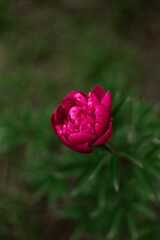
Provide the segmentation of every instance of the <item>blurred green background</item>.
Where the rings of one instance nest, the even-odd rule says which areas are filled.
[[[141,99],[145,99],[159,106],[160,100],[160,69],[159,65],[160,59],[160,5],[159,0],[146,1],[142,0],[129,1],[125,0],[61,0],[0,0],[0,106],[1,112],[0,119],[1,123],[0,130],[0,240],[39,240],[47,239],[58,240],[69,239],[74,223],[69,220],[63,220],[58,217],[56,210],[66,205],[63,199],[66,195],[65,185],[59,180],[55,185],[53,193],[47,188],[52,188],[52,180],[47,187],[43,184],[44,177],[52,176],[53,168],[55,171],[54,159],[46,158],[48,153],[60,161],[57,153],[61,152],[62,145],[60,141],[54,134],[50,128],[49,120],[51,114],[60,103],[66,94],[73,90],[79,90],[87,92],[97,84],[101,84],[108,87],[107,82],[111,82],[112,86],[118,90],[125,81],[127,90],[134,89]],[[55,208],[52,207],[55,201],[55,192],[61,196]],[[44,160],[46,169],[42,172]],[[40,159],[39,166],[34,164]],[[45,196],[50,191],[49,199]],[[83,240],[92,239],[84,236]]]

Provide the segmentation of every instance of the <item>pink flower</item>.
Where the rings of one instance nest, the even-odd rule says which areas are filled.
[[[88,96],[84,93],[80,91],[73,91],[65,97],[62,104],[55,110],[51,117],[50,122],[52,128],[65,145],[74,150],[81,153],[88,153],[92,152],[92,146],[100,145],[105,143],[112,135],[112,120],[111,116],[112,101],[110,92],[109,90],[106,94],[104,90],[101,86],[96,86],[92,91],[88,93]]]

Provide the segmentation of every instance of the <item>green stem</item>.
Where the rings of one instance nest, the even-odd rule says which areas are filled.
[[[97,148],[101,149],[110,153],[114,152],[113,151],[113,149],[107,144],[102,144],[104,145],[94,146]]]

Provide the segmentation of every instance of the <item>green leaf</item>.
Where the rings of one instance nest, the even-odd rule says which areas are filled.
[[[112,156],[110,160],[110,167],[111,175],[113,183],[114,188],[116,192],[119,191],[119,175],[120,165],[119,160],[117,156]]]
[[[67,186],[65,182],[66,181],[55,181],[57,182],[53,181],[53,187],[51,184],[51,188],[53,192],[54,191],[59,195],[63,197],[66,197],[67,195]]]
[[[61,169],[61,171],[57,172],[54,173],[55,177],[57,177],[57,179],[61,179],[70,177],[71,176],[73,177],[75,175],[82,173],[82,172],[84,168],[85,167],[81,164],[73,164],[72,162],[72,164]]]
[[[74,195],[74,196],[78,194],[83,190],[87,188],[85,187],[88,187],[91,182],[91,180],[89,180],[89,178],[91,174],[88,168],[87,170],[86,170],[81,174],[76,183],[74,187],[72,192],[70,193]]]
[[[108,237],[110,239],[114,238],[114,236],[115,238],[118,232],[118,230],[120,226],[121,220],[123,215],[123,211],[122,208],[119,208],[116,212],[112,221],[112,224],[110,229],[106,237]]]
[[[53,205],[54,205],[57,198],[57,194],[53,191],[50,191],[48,197],[48,205],[49,207],[53,207]]]
[[[112,153],[112,149],[109,144],[106,143],[98,146],[93,147],[96,148],[97,148],[101,149],[106,152],[107,150],[108,153]]]
[[[136,220],[132,213],[130,211],[127,215],[127,219],[128,227],[129,229],[133,240],[135,240],[139,238],[138,230],[136,224]]]
[[[50,184],[50,182],[49,181],[45,181],[45,182],[38,186],[38,187],[34,193],[33,195],[37,198],[44,196],[46,194],[47,194]]]
[[[96,177],[104,164],[105,164],[108,157],[107,155],[99,161],[97,165],[93,164],[93,165],[89,167],[87,165],[87,167],[84,171],[80,176],[76,183],[72,192],[73,195],[76,195],[83,190],[89,187],[92,183],[92,182],[96,180]]]
[[[126,104],[129,102],[130,98],[131,97],[127,97],[127,98],[121,100],[118,104],[113,110],[111,114],[111,115],[114,119],[116,116],[125,105]]]
[[[159,180],[160,180],[160,169],[150,164],[149,165],[145,165],[145,169],[154,177]]]
[[[128,153],[120,151],[119,151],[116,153],[122,157],[126,158],[127,159],[136,165],[141,168],[143,168],[143,164],[134,157],[132,156]]]
[[[146,217],[150,218],[151,219],[155,219],[156,218],[156,214],[150,209],[152,208],[148,208],[150,207],[144,205],[144,203],[133,203],[132,205],[132,209],[133,209]]]
[[[158,194],[157,189],[155,189],[155,186],[154,186],[152,181],[147,173],[148,172],[141,171],[141,170],[137,168],[133,171],[135,172],[135,176],[138,181],[142,186],[142,188],[144,188],[148,194],[150,198],[151,198],[155,197],[154,198],[157,202],[157,203],[160,207],[160,200]]]
[[[107,154],[106,156],[103,157],[105,158],[102,158],[91,174],[89,177],[89,180],[91,180],[95,178],[103,166],[106,162],[108,158]]]
[[[108,152],[112,153],[113,151],[112,146],[111,148],[110,144],[106,143],[103,145],[107,148],[105,149],[109,151]]]
[[[77,240],[79,236],[80,237],[85,231],[85,227],[83,223],[78,223],[80,224],[76,226],[71,234],[70,240]]]
[[[71,204],[73,205],[67,208],[62,210],[61,214],[60,214],[62,218],[71,219],[80,219],[82,217],[83,213],[82,209],[81,209],[75,204]]]

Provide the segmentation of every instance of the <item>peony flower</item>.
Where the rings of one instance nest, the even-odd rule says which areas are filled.
[[[50,123],[52,128],[57,135],[63,142],[66,145],[70,148],[78,152],[83,153],[88,153],[92,152],[92,146],[100,145],[105,143],[112,135],[112,120],[111,116],[112,101],[110,91],[105,92],[103,88],[97,85],[92,91],[88,93],[88,97],[84,92],[78,91],[73,91],[64,98],[63,102],[55,111],[51,116]]]

